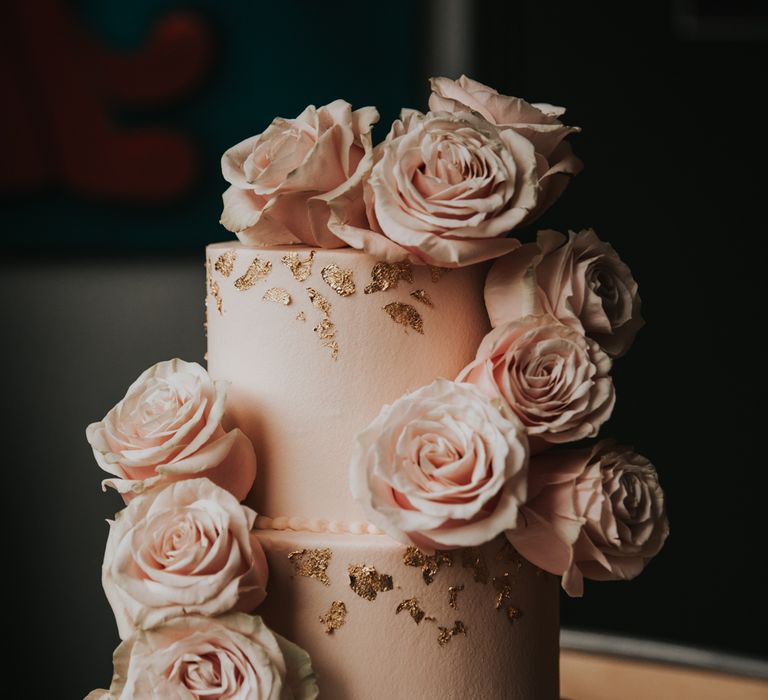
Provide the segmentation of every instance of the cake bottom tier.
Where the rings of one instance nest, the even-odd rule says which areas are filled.
[[[477,699],[510,700],[554,700],[558,698],[559,592],[557,579],[531,566],[500,538],[481,547],[430,556],[382,536],[264,530],[257,533],[270,563],[269,595],[258,611],[272,628],[310,652],[323,700]]]

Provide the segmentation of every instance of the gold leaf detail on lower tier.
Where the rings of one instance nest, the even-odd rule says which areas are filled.
[[[265,301],[272,301],[286,306],[290,304],[292,300],[288,291],[283,288],[270,288],[265,293],[262,298]]]
[[[505,572],[502,576],[492,578],[492,584],[497,593],[495,600],[495,608],[498,610],[504,605],[505,601],[512,598],[513,588],[515,582],[512,576],[509,572]]]
[[[411,292],[410,296],[414,298],[418,301],[430,307],[434,307],[434,303],[428,293],[423,289],[418,289]]]
[[[383,307],[383,308],[393,321],[405,327],[406,331],[409,327],[421,334],[424,334],[423,324],[423,320],[416,308],[411,305],[400,302],[392,302]]]
[[[237,256],[236,252],[230,250],[218,256],[215,262],[214,267],[215,270],[225,277],[229,277],[233,271]]]
[[[464,585],[463,584],[456,586],[449,586],[448,590],[449,596],[449,606],[453,609],[458,609],[458,594],[464,590]]]
[[[522,611],[518,608],[514,606],[508,606],[506,610],[507,614],[507,618],[510,624],[514,624],[515,620],[519,619],[522,615]]]
[[[353,270],[342,268],[334,263],[328,265],[321,270],[321,277],[336,293],[343,297],[352,295],[356,290],[355,283],[353,277]]]
[[[338,360],[339,354],[339,347],[338,343],[334,340],[335,341],[327,341],[322,343],[322,346],[328,348],[330,351],[331,358],[334,360]]]
[[[334,323],[329,318],[323,318],[315,328],[313,329],[318,335],[321,340],[329,340],[334,338],[336,334],[336,328]]]
[[[426,613],[421,607],[417,598],[409,598],[398,604],[395,613],[398,614],[404,610],[408,612],[417,625],[426,617]],[[435,618],[426,618],[430,620]]]
[[[290,253],[283,256],[281,261],[290,271],[295,280],[301,282],[305,281],[311,274],[314,255],[314,251],[310,251],[308,257],[303,260],[300,258],[298,253]]]
[[[486,584],[489,582],[490,574],[486,563],[482,553],[478,548],[471,547],[463,549],[461,553],[462,561],[462,567],[472,569],[475,582]]]
[[[332,553],[330,548],[324,548],[322,549],[306,549],[296,550],[288,554],[288,558],[293,565],[296,574],[305,577],[316,579],[326,586],[331,584],[326,572]]]
[[[327,299],[313,288],[307,288],[307,293],[311,303],[316,308],[326,315],[330,315],[332,307],[330,303]]]
[[[449,643],[453,637],[460,634],[467,635],[466,625],[460,620],[455,620],[453,628],[448,628],[440,626],[438,628],[440,632],[437,640],[439,645],[442,647]]]
[[[267,259],[262,259],[256,256],[253,261],[249,266],[243,275],[235,280],[234,285],[239,291],[246,291],[253,287],[257,282],[265,278],[270,274],[272,267],[272,263]]]
[[[296,316],[296,320],[301,321],[306,321],[306,315],[304,311],[300,311]]]
[[[436,284],[445,274],[451,271],[451,268],[443,268],[435,266],[430,265],[429,268],[430,269],[431,281]]]
[[[391,263],[380,261],[375,264],[372,270],[371,275],[372,281],[364,289],[364,294],[369,294],[381,291],[385,291],[391,288],[397,288],[398,283],[402,281],[413,283],[414,277],[412,264],[406,261]]]
[[[428,555],[415,547],[411,546],[406,549],[403,557],[403,561],[406,566],[420,567],[422,572],[422,577],[427,585],[432,583],[436,574],[442,566],[446,566],[450,567],[453,563],[452,552],[438,550],[432,555]]]
[[[319,616],[319,620],[325,627],[325,633],[330,634],[339,629],[345,624],[347,615],[347,609],[344,601],[333,601],[328,612],[323,615]]]
[[[350,588],[359,596],[367,600],[372,601],[376,599],[378,593],[392,590],[393,586],[393,581],[392,576],[385,574],[380,574],[374,566],[362,565],[349,565],[348,569],[350,584]]]

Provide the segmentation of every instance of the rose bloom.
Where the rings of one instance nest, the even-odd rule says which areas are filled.
[[[403,110],[401,119],[395,122],[384,143],[377,148],[377,161],[365,186],[366,207],[371,230],[367,232],[348,225],[332,225],[333,230],[351,246],[388,260],[408,259],[443,267],[459,267],[500,256],[521,245],[516,239],[506,237],[507,232],[519,225],[536,205],[537,189],[535,154],[530,142],[512,130],[502,132],[479,116],[468,111],[460,113],[437,112],[424,115],[413,110]]]
[[[600,240],[592,229],[570,234],[568,238],[554,230],[539,231],[536,243],[526,245],[495,262],[488,275],[485,291],[486,303],[493,326],[525,315],[530,296],[534,294],[544,310],[595,340],[612,357],[621,356],[628,350],[643,322],[640,311],[641,304],[637,285],[630,270],[609,244]]]
[[[583,596],[583,577],[596,580],[632,579],[640,573],[651,558],[659,552],[669,532],[664,505],[664,496],[654,467],[645,457],[609,441],[602,441],[591,448],[547,452],[532,459],[529,475],[529,501],[521,508],[517,527],[507,533],[508,539],[522,556],[546,571],[563,577],[562,586],[570,596]]]
[[[238,613],[231,613],[217,618],[205,618],[191,615],[177,618],[151,630],[140,630],[118,647],[113,655],[114,673],[109,694],[110,700],[194,700],[198,698],[216,698],[220,700],[313,700],[318,697],[318,688],[308,654],[297,646],[270,631],[259,617]]]
[[[564,139],[570,134],[581,130],[576,127],[565,126],[559,119],[565,112],[564,108],[546,104],[530,104],[519,98],[501,95],[496,90],[461,75],[458,80],[441,77],[431,79],[432,94],[429,101],[429,110],[456,112],[473,111],[501,130],[511,129],[531,143],[535,154],[536,174],[539,191],[536,205],[522,223],[530,223],[547,209],[558,199],[569,183],[571,178],[583,169],[582,162],[573,154],[570,144]]]
[[[365,226],[365,214],[362,196],[362,181],[372,166],[371,128],[380,116],[374,107],[366,107],[355,111],[342,99],[317,109],[310,105],[295,119],[278,118],[262,133],[247,139],[226,151],[222,158],[222,174],[231,185],[224,194],[221,223],[244,243],[255,245],[272,245],[302,243],[312,246],[339,247],[345,245],[328,230],[328,220],[332,211],[352,225]]]
[[[385,407],[367,428],[357,436],[350,467],[350,484],[353,495],[364,509],[370,521],[396,540],[427,549],[480,545],[516,524],[519,504],[525,500],[528,447],[523,427],[513,415],[504,415],[474,387],[439,379]]]
[[[500,397],[522,422],[530,438],[549,443],[562,443],[595,436],[602,424],[610,417],[616,399],[610,374],[611,360],[594,342],[548,315],[532,315],[495,328],[482,341],[474,361],[461,371],[456,381],[474,384],[490,399]],[[535,448],[543,447],[538,441]]]
[[[103,484],[113,487],[128,498],[154,486],[189,478],[204,476],[231,492],[239,500],[243,500],[252,486],[256,471],[256,456],[250,440],[238,429],[227,432],[222,426],[227,387],[227,382],[212,380],[200,365],[176,359],[159,363],[144,372],[130,387],[126,395],[102,420],[87,427],[86,434],[99,467],[119,478],[105,480]]]
[[[249,612],[262,602],[266,595],[268,572],[266,557],[253,530],[256,512],[239,504],[233,496],[207,479],[192,479],[156,489],[137,497],[111,522],[102,571],[103,588],[114,611],[121,639],[128,638],[135,627],[149,628],[181,614],[193,613],[214,616],[231,610]]]

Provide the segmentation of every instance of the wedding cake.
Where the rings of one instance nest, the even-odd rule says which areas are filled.
[[[406,109],[375,148],[370,134],[379,114],[371,107],[355,110],[341,100],[274,123],[223,154],[222,171],[228,183],[221,222],[240,239],[206,248],[207,368],[175,359],[147,369],[106,417],[86,430],[95,458],[128,503],[111,524],[102,577],[121,635],[111,689],[91,693],[93,698],[330,698],[334,699],[461,698],[557,699],[558,695],[559,584],[571,595],[582,596],[585,580],[632,579],[662,547],[668,531],[662,492],[652,463],[629,448],[595,438],[614,407],[611,363],[627,351],[642,323],[637,283],[614,249],[589,230],[566,235],[543,229],[523,242],[518,237],[556,201],[582,165],[571,150],[561,108],[505,96],[466,77],[433,79],[428,113]]]

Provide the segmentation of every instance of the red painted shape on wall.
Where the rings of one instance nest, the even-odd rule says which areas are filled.
[[[177,10],[156,23],[144,47],[130,55],[121,54],[100,43],[79,21],[70,5],[62,0],[14,0],[6,5],[0,25],[0,91],[3,101],[0,118],[0,191],[22,192],[53,184],[63,185],[74,192],[94,199],[146,203],[166,201],[188,191],[198,172],[198,151],[188,137],[171,128],[155,127],[130,128],[117,123],[120,108],[151,114],[152,109],[191,93],[202,81],[212,60],[213,44],[208,28],[197,15]]]

